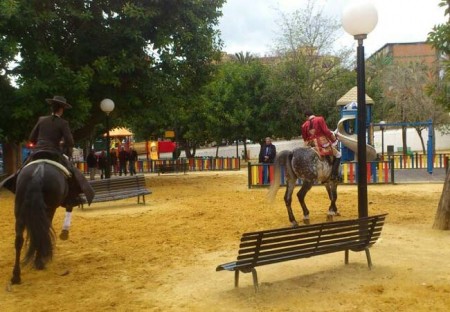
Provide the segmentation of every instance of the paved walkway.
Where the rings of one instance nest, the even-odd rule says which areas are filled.
[[[426,169],[395,169],[394,175],[395,183],[441,183],[445,182],[446,174],[445,169],[434,169],[432,174],[428,173]]]

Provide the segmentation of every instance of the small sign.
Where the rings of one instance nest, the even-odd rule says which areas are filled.
[[[172,130],[166,130],[165,133],[165,137],[168,138],[174,138],[175,136],[175,132]]]

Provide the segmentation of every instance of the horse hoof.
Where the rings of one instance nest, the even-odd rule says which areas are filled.
[[[333,220],[333,215],[328,214],[327,216],[327,220],[328,222],[332,222]]]
[[[12,285],[16,284],[20,284],[21,283],[21,279],[20,276],[13,276],[11,279],[11,283]]]
[[[310,223],[309,217],[308,219],[303,219],[303,223],[306,225],[309,225]]]
[[[36,270],[44,270],[45,268],[45,264],[41,261],[35,261],[35,265],[34,265]]]
[[[291,224],[292,224],[292,228],[297,228],[298,226],[298,225],[297,221],[292,221]]]
[[[59,236],[60,239],[63,240],[67,240],[69,237],[69,231],[67,230],[62,230]]]

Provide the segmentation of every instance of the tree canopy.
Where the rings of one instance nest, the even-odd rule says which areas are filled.
[[[224,0],[201,1],[195,0],[135,1],[101,0],[97,1],[77,0],[0,0],[0,50],[1,54],[0,91],[0,109],[8,115],[2,114],[0,134],[5,141],[23,141],[39,115],[49,113],[44,99],[56,95],[64,95],[73,106],[72,110],[67,112],[76,140],[88,137],[96,126],[105,119],[98,105],[103,98],[112,98],[116,105],[111,120],[115,123],[131,123],[135,118],[151,120],[142,127],[142,135],[149,135],[157,130],[158,120],[170,120],[165,117],[183,112],[178,107],[181,95],[189,99],[209,78],[213,61],[219,59],[221,44],[216,27]],[[13,127],[19,124],[24,127]]]

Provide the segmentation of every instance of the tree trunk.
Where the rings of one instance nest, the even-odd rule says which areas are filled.
[[[450,171],[448,168],[446,178],[441,196],[433,225],[433,229],[444,230],[450,230]]]
[[[424,129],[419,128],[415,128],[416,132],[417,132],[421,143],[422,149],[423,154],[426,154],[426,150],[422,134],[422,130]]]
[[[15,173],[20,166],[22,162],[21,159],[21,150],[20,145],[18,145],[14,143],[5,143],[4,146],[4,163],[5,173],[8,175]]]
[[[249,156],[247,154],[247,147],[246,140],[248,140],[244,138],[243,145],[244,151],[243,149],[244,155],[244,160],[248,160],[249,158]]]
[[[403,151],[403,155],[407,156],[407,130],[406,126],[402,126],[402,137]]]
[[[195,157],[196,150],[195,146],[190,146],[190,145],[187,141],[184,147],[184,149],[186,156],[186,158],[190,158]],[[179,156],[179,153],[178,156],[176,158],[180,157]]]

